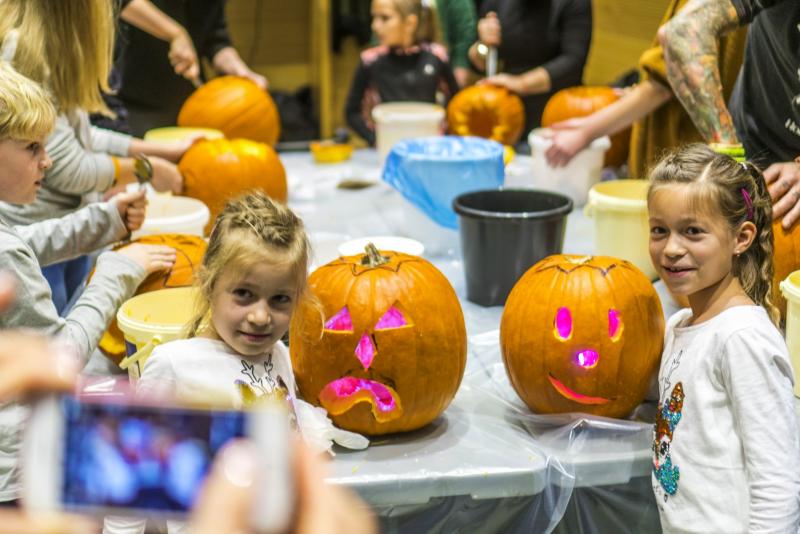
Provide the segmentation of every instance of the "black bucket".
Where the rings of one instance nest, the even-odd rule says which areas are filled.
[[[573,201],[566,196],[548,191],[525,189],[493,189],[462,194],[454,200],[453,207],[459,218],[460,239],[466,278],[468,300],[484,306],[503,305],[509,293],[517,281],[530,267],[543,258],[562,252],[567,216],[573,209]]]

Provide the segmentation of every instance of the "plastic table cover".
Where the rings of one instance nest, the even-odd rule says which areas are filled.
[[[329,482],[349,486],[378,512],[384,532],[450,532],[456,530],[486,532],[658,532],[658,517],[650,484],[652,423],[571,414],[557,416],[532,414],[512,389],[503,366],[499,345],[499,326],[502,307],[484,308],[466,301],[458,240],[453,238],[452,245],[436,256],[425,255],[447,276],[461,299],[469,338],[467,366],[460,390],[444,414],[429,426],[409,434],[375,439],[365,452],[337,449]],[[376,152],[362,149],[350,161],[335,165],[316,165],[309,154],[281,154],[289,183],[289,204],[304,220],[313,245],[320,235],[332,240],[373,235],[404,235],[425,242],[426,235],[409,235],[403,197],[381,181]],[[568,217],[564,253],[591,254],[593,249],[593,226],[582,211],[576,210]],[[518,157],[506,167],[505,186],[536,187],[529,157]],[[352,179],[374,182],[373,186],[358,190],[339,189],[338,183]],[[654,406],[640,407],[646,421],[654,420]],[[656,284],[663,302],[669,302],[663,287]],[[317,258],[317,264],[333,258]]]

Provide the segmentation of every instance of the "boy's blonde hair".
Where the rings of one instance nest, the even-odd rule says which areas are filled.
[[[273,200],[261,191],[250,193],[230,201],[216,219],[202,263],[196,274],[196,285],[199,289],[195,314],[188,327],[187,337],[195,337],[207,327],[211,312],[210,304],[215,286],[223,274],[232,270],[243,273],[256,264],[290,264],[294,271],[297,293],[293,297],[295,303],[307,294],[307,273],[310,254],[309,241],[302,222],[288,207]]]
[[[779,324],[780,314],[772,300],[773,260],[772,204],[765,180],[760,170],[751,162],[739,163],[729,156],[716,153],[706,145],[697,143],[680,147],[664,156],[650,173],[651,183],[648,194],[648,202],[661,187],[674,184],[691,184],[693,189],[692,208],[697,209],[711,209],[721,215],[730,229],[735,230],[743,223],[749,220],[756,226],[756,236],[750,247],[733,261],[733,274],[737,277],[746,293],[755,303],[764,307],[775,325]]]
[[[8,62],[0,61],[0,141],[8,139],[29,140],[38,140],[46,138],[53,129],[56,116],[56,112],[48,94],[40,85],[20,74]]]
[[[435,24],[432,10],[423,3],[422,0],[392,0],[393,7],[400,15],[403,20],[410,15],[417,15],[418,23],[414,35],[415,44],[432,41],[434,38],[435,28]]]
[[[19,41],[11,64],[22,74],[41,84],[53,94],[58,112],[67,112],[82,108],[91,113],[112,114],[103,101],[101,91],[110,92],[108,80],[112,64],[115,27],[114,8],[111,0],[0,0],[0,40],[4,39],[12,30],[19,30]]]

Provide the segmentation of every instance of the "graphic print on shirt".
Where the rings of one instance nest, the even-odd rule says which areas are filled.
[[[680,475],[679,466],[673,465],[670,451],[674,433],[682,415],[683,402],[685,397],[681,382],[677,382],[668,399],[659,404],[656,422],[655,433],[652,447],[654,452],[653,463],[653,472],[661,487],[664,491],[664,501],[666,502],[669,496],[677,492]]]
[[[253,364],[245,360],[241,360],[242,366],[241,373],[247,377],[248,381],[236,380],[236,384],[240,391],[244,405],[252,404],[256,400],[265,396],[281,399],[285,399],[288,392],[285,387],[280,387],[273,376],[274,371],[273,357],[271,353],[265,361],[257,367],[263,366],[263,374],[259,376],[259,369]],[[277,378],[282,381],[280,377]]]

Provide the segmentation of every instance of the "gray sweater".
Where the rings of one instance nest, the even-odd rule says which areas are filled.
[[[0,271],[10,272],[17,280],[15,305],[11,309],[0,314],[0,330],[12,328],[29,328],[52,336],[68,345],[85,364],[116,311],[126,299],[132,295],[146,274],[143,268],[118,252],[104,252],[98,259],[95,273],[86,289],[66,318],[60,318],[52,301],[50,287],[41,272],[41,266],[64,261],[104,247],[124,237],[127,233],[115,203],[95,203],[62,218],[49,220],[26,226],[11,226],[0,217]],[[18,498],[19,489],[17,459],[21,443],[21,432],[26,412],[25,407],[17,404],[5,404],[0,409],[0,502]]]
[[[131,140],[130,136],[90,126],[87,113],[80,111],[68,114],[61,114],[57,118],[54,130],[44,145],[54,165],[45,172],[45,181],[34,202],[26,205],[17,205],[0,202],[0,213],[10,224],[27,224],[63,216],[76,210],[86,203],[84,197],[92,193],[106,191],[113,185],[115,168],[110,155],[127,156]]]

